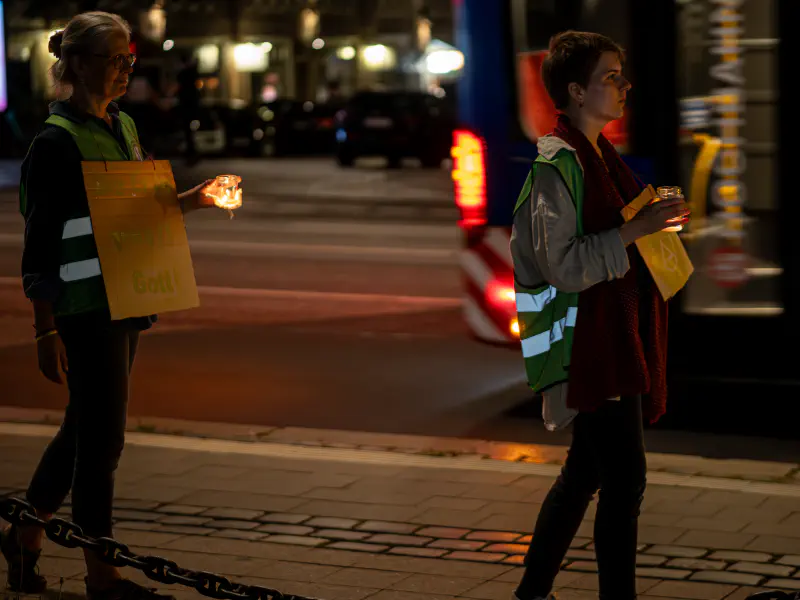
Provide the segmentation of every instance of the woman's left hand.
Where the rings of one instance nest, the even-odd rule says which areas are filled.
[[[180,202],[184,213],[187,213],[197,209],[206,208],[214,206],[215,184],[215,179],[209,179],[204,182],[189,190],[178,194],[178,198]]]

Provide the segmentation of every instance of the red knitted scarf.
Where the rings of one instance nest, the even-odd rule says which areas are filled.
[[[626,395],[643,394],[643,414],[651,424],[664,414],[666,405],[667,308],[635,244],[627,248],[631,269],[623,278],[597,284],[580,294],[570,369],[568,405],[578,410],[593,411],[610,398]],[[601,134],[598,143],[603,155],[603,161],[585,135],[571,124],[566,116],[560,114],[554,134],[575,148],[584,173],[583,234],[599,233],[623,225],[621,209],[642,191],[633,174],[607,139]]]

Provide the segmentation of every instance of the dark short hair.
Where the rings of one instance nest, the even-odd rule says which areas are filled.
[[[623,63],[625,56],[624,50],[609,37],[597,33],[573,31],[566,31],[551,37],[548,55],[543,62],[541,72],[544,84],[557,109],[563,109],[568,106],[570,97],[568,87],[572,83],[577,83],[583,87],[587,87],[590,79],[603,53],[608,52],[617,53]]]

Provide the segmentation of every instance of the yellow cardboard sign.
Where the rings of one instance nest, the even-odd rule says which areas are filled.
[[[687,253],[677,233],[666,231],[661,231],[636,240],[636,245],[660,292],[665,301],[670,299],[685,286],[694,269]],[[628,204],[621,212],[626,222],[635,216],[639,211],[657,196],[651,185],[646,187],[640,195]]]
[[[112,319],[116,320],[199,307],[199,300],[187,236],[170,162],[151,161],[84,161],[82,165],[93,230]]]

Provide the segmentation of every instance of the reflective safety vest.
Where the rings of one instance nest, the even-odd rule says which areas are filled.
[[[60,270],[61,288],[53,312],[58,316],[72,315],[109,308],[93,231],[88,203],[83,205],[79,203],[66,215],[62,230],[60,253]],[[92,120],[80,123],[55,114],[50,115],[45,123],[63,128],[71,134],[84,161],[103,161],[142,160],[142,152],[134,122],[128,115],[120,112],[119,116],[127,152],[126,154],[113,134]],[[26,211],[27,197],[24,183],[20,187],[20,209],[23,215]]]
[[[571,359],[572,343],[578,308],[579,293],[566,293],[547,283],[534,288],[523,287],[515,278],[516,305],[521,343],[528,381],[531,388],[538,392],[568,380],[568,369]],[[530,198],[537,171],[545,164],[557,169],[566,184],[576,208],[577,220],[576,236],[583,236],[583,223],[582,212],[584,196],[583,173],[573,152],[563,148],[551,160],[539,155],[532,166],[515,206],[514,215]]]

